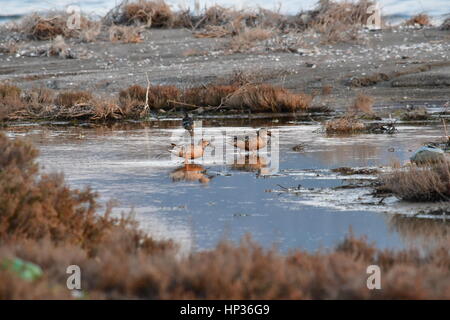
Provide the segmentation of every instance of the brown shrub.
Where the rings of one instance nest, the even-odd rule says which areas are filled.
[[[345,116],[343,117],[330,120],[325,123],[325,129],[327,133],[332,134],[348,134],[360,132],[365,130],[366,128],[363,122],[360,121],[353,117],[349,116]]]
[[[145,102],[146,98],[146,88],[143,87],[138,85],[134,85],[130,87],[121,91],[120,90],[119,97],[121,99],[127,99],[136,100],[140,102]]]
[[[413,164],[406,168],[396,168],[393,172],[380,177],[381,185],[380,189],[386,191],[391,192],[398,198],[409,201],[450,201],[450,162],[442,162],[437,164],[428,164],[420,166]]]
[[[86,34],[98,29],[99,29],[99,24],[82,15],[80,19],[80,29],[68,28],[67,23],[71,16],[65,13],[57,14],[45,17],[37,14],[33,14],[29,16],[24,17],[17,29],[22,33],[35,40],[48,40],[53,39],[57,36],[62,36],[65,38],[86,38]]]
[[[217,107],[223,104],[224,101],[240,88],[234,85],[209,85],[211,86],[204,87],[188,88],[183,94],[183,101],[190,104],[200,106],[207,106]]]
[[[160,28],[167,27],[171,27],[174,22],[175,16],[171,9],[169,5],[162,0],[149,1],[143,0],[138,0],[140,1],[125,4],[123,7],[123,13],[126,24],[144,24],[149,27]]]
[[[174,108],[174,102],[179,102],[181,98],[182,93],[177,87],[173,86],[157,85],[159,86],[150,86],[148,94],[148,104],[150,108],[158,110],[161,109]],[[123,90],[119,93],[119,98],[123,106],[127,105],[129,107],[144,106],[146,101],[147,93],[147,89],[138,85],[133,85],[127,89]]]
[[[23,101],[21,97],[22,90],[14,85],[5,82],[1,83],[0,81],[0,121],[4,121],[4,120],[8,119],[11,114],[24,108],[25,106]]]
[[[422,26],[427,26],[431,25],[430,17],[426,14],[418,14],[407,20],[405,24],[411,26],[418,25],[424,27]]]
[[[151,245],[150,239],[144,236],[135,229],[132,222],[126,218],[116,219],[111,217],[109,208],[104,215],[98,215],[94,212],[100,207],[96,201],[97,195],[88,188],[82,191],[70,189],[65,183],[63,177],[57,174],[39,175],[38,168],[35,162],[37,151],[29,144],[19,139],[11,140],[4,135],[0,133],[0,147],[2,151],[0,158],[0,243],[27,239],[38,241],[46,238],[53,243],[69,244],[78,246],[91,254],[101,244],[109,241],[116,231],[126,230],[133,239],[135,248]]]
[[[84,103],[88,103],[93,97],[91,93],[90,92],[82,91],[69,91],[67,92],[59,93],[55,100],[55,104],[59,106],[67,107],[71,107],[77,104]]]
[[[341,2],[329,1],[319,1],[316,9],[312,12],[305,26],[324,34],[323,43],[332,43],[354,41],[358,39],[357,29],[362,25],[365,25],[369,16],[367,9],[375,2],[367,0],[360,0],[356,2],[349,2],[345,1]]]
[[[239,109],[247,109],[256,112],[292,112],[307,109],[311,104],[313,97],[307,94],[295,94],[285,89],[265,84],[260,85],[250,85],[242,87],[237,91],[227,100],[226,105]]]

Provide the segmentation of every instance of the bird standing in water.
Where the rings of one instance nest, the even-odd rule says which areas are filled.
[[[189,132],[192,138],[194,131],[194,121],[185,110],[184,115],[184,119],[183,117],[182,122],[183,128]]]
[[[262,149],[267,146],[271,132],[264,128],[263,128],[259,130],[258,129],[256,137],[251,137],[247,136],[243,139],[239,139],[236,137],[234,137],[233,146],[246,151],[256,151]]]
[[[190,160],[191,160],[203,157],[205,150],[206,147],[210,145],[210,142],[204,139],[200,140],[198,144],[196,145],[192,143],[186,146],[180,146],[173,144],[172,143],[172,148],[170,152],[178,157],[186,159],[185,160],[185,164],[187,164],[189,159]]]

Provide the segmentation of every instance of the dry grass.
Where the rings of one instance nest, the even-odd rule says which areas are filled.
[[[265,250],[247,237],[237,246],[224,241],[209,251],[188,253],[186,257],[178,255],[176,246],[170,242],[156,241],[139,230],[135,222],[128,218],[112,218],[109,209],[102,215],[97,214],[99,206],[92,190],[74,190],[66,185],[62,176],[53,174],[46,175],[40,174],[36,162],[37,151],[29,144],[19,139],[12,140],[0,134],[0,206],[0,260],[18,258],[37,264],[43,271],[43,275],[35,281],[24,280],[13,271],[0,268],[0,299],[74,299],[66,287],[66,266],[77,264],[82,270],[82,294],[85,299],[369,299],[450,299],[450,257],[447,243],[425,251],[410,249],[397,251],[379,250],[364,239],[350,235],[333,250],[311,253],[298,250],[283,255],[275,249]],[[368,290],[366,267],[377,264],[382,270],[382,290]]]
[[[7,119],[9,114],[15,112],[24,108],[24,104],[21,97],[22,90],[15,86],[6,82],[0,83],[0,121],[3,121]]]
[[[358,95],[352,105],[347,109],[346,113],[342,117],[336,118],[330,120],[325,123],[325,131],[329,134],[349,134],[361,132],[368,130],[368,128],[362,121],[358,119],[358,114],[362,113],[366,115],[373,115],[373,111],[372,108],[375,100],[371,97],[363,94],[358,94]]]
[[[392,173],[381,176],[381,190],[393,193],[398,198],[409,201],[450,201],[450,162],[441,162],[436,164],[417,165],[413,164],[404,168],[396,167]]]
[[[227,105],[239,109],[249,110],[255,112],[292,112],[306,110],[311,104],[313,97],[307,94],[295,94],[287,90],[280,87],[276,87],[271,85],[262,84],[260,85],[253,85],[243,86],[230,97],[227,102]]]
[[[413,16],[413,17],[405,22],[406,25],[415,26],[413,25],[418,25],[422,27],[425,26],[429,26],[431,25],[431,21],[429,16],[426,14],[420,14]]]
[[[81,16],[79,29],[75,29],[67,27],[67,22],[70,16],[65,13],[61,13],[57,14],[53,14],[48,16],[41,16],[37,14],[34,14],[24,17],[17,27],[18,30],[30,38],[36,40],[50,40],[56,38],[57,36],[61,36],[65,38],[80,38],[85,40],[89,40],[93,41],[92,37],[96,37],[95,30],[99,30],[100,26],[98,22],[93,21],[84,16]]]
[[[325,124],[325,129],[328,134],[348,134],[361,132],[367,129],[363,122],[353,117],[349,116],[345,116],[343,117],[329,120]]]
[[[134,24],[135,25],[144,25],[148,27],[159,28],[167,28],[173,26],[175,19],[175,15],[172,11],[169,5],[162,0],[148,1],[140,0],[135,2],[127,2],[121,5],[122,7],[122,22],[128,25]]]
[[[323,43],[332,43],[352,41],[358,40],[358,36],[357,31],[361,26],[366,24],[369,15],[367,12],[368,7],[374,4],[374,1],[364,0],[360,0],[356,2],[342,1],[344,2],[338,2],[326,0],[320,0],[318,4],[317,8],[312,12],[305,27],[313,29],[323,34]]]
[[[142,34],[142,30],[143,31],[141,27],[127,26],[111,26],[109,29],[109,38],[111,42],[134,43],[139,43],[143,42]]]
[[[116,98],[107,98],[98,96],[86,91],[67,91],[57,93],[53,90],[42,88],[23,91],[18,87],[5,83],[0,85],[0,121],[6,121],[41,119],[63,120],[82,119],[96,121],[113,121],[123,119],[138,119],[145,118],[149,109],[156,111],[176,111],[204,107],[204,111],[213,111],[226,110],[234,112],[290,112],[306,110],[310,106],[313,96],[306,94],[296,94],[282,88],[269,85],[251,83],[245,75],[236,75],[232,84],[224,85],[212,85],[183,89],[168,85],[156,85],[148,87],[148,98],[147,94],[147,88],[137,85],[121,90]]]
[[[55,104],[58,106],[69,107],[75,106],[77,104],[83,103],[87,103],[91,101],[93,97],[91,93],[84,91],[69,91],[67,92],[59,93],[55,100]]]

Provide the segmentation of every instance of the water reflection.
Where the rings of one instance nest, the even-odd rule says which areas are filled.
[[[444,217],[441,219],[430,219],[416,218],[399,215],[388,215],[387,218],[389,226],[392,230],[398,232],[405,243],[405,244],[413,246],[418,244],[421,246],[431,246],[441,244],[446,244],[450,243],[450,220]]]
[[[231,167],[232,170],[242,171],[249,172],[256,172],[263,175],[271,173],[268,167],[269,161],[265,156],[257,154],[248,154],[244,156],[241,156],[235,160]]]
[[[170,173],[170,177],[173,182],[187,181],[188,182],[198,182],[202,184],[208,184],[213,177],[207,175],[207,171],[203,166],[196,164],[186,164],[181,166]]]

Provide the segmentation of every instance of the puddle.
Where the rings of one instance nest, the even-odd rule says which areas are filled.
[[[264,152],[259,156],[240,153],[232,156],[244,162],[218,163],[207,157],[204,163],[184,166],[182,159],[171,158],[168,150],[172,136],[185,133],[176,121],[162,121],[145,124],[129,125],[113,129],[107,128],[20,126],[8,128],[7,134],[11,136],[26,136],[40,148],[39,161],[46,171],[64,172],[67,180],[72,186],[80,188],[90,186],[100,194],[102,204],[112,198],[120,202],[115,212],[129,212],[132,207],[142,227],[157,238],[174,239],[186,250],[205,249],[213,247],[219,240],[225,238],[237,241],[249,232],[255,240],[268,248],[274,244],[284,251],[296,248],[311,250],[331,247],[343,239],[350,229],[357,235],[365,235],[379,247],[396,249],[408,246],[411,242],[429,238],[421,235],[420,223],[413,223],[411,218],[394,218],[396,213],[411,215],[417,213],[426,205],[406,204],[393,198],[385,199],[382,204],[368,195],[370,188],[338,188],[357,182],[369,182],[375,176],[365,175],[344,176],[330,169],[342,167],[377,168],[389,165],[394,159],[406,161],[421,144],[441,138],[442,128],[400,125],[397,134],[391,136],[370,134],[341,137],[337,136],[329,137],[319,131],[320,125],[290,122],[257,124],[269,126],[276,132],[279,145],[279,156],[276,171],[268,174],[267,170],[272,164],[272,155]],[[245,122],[216,120],[203,123],[203,135],[214,137],[213,145],[222,145],[227,138],[219,134],[224,131],[233,135],[242,135],[252,129]],[[441,219],[433,220],[433,228],[447,229],[449,224]],[[410,225],[414,225],[415,238],[407,231]],[[297,188],[299,192],[282,192],[287,188]],[[292,149],[299,144],[304,145],[300,152]],[[424,235],[429,228],[424,226]]]

